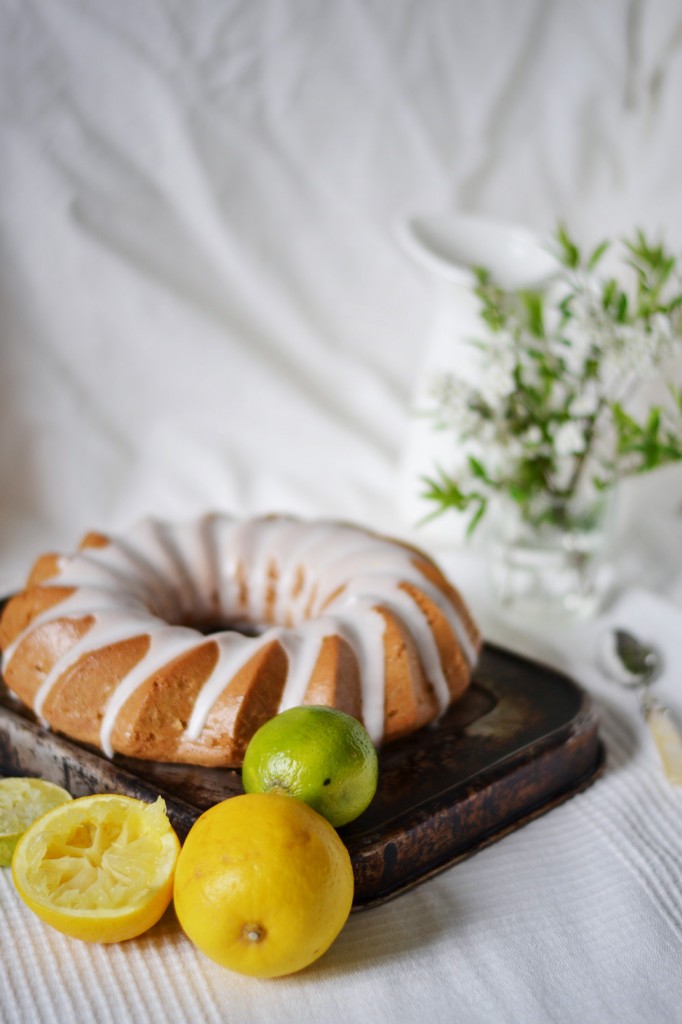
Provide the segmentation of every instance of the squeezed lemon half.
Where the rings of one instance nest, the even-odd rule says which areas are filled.
[[[19,838],[34,821],[52,808],[72,799],[71,794],[58,785],[39,778],[23,777],[0,778],[0,867],[9,866]]]
[[[97,794],[76,799],[48,811],[27,829],[17,843],[12,862],[12,874],[17,891],[27,906],[49,925],[72,937],[87,941],[106,943],[122,941],[141,934],[158,921],[168,906],[172,897],[174,871],[180,847],[179,841],[167,817],[164,801],[160,798],[153,804],[116,794]]]

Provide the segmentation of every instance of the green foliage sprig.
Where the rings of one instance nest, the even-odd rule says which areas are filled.
[[[669,385],[669,402],[649,408],[642,417],[631,410],[630,401],[644,379],[656,377],[670,358],[682,352],[682,282],[678,262],[661,244],[651,243],[641,231],[622,243],[621,266],[629,272],[631,284],[599,272],[612,243],[603,242],[585,254],[561,225],[556,232],[557,276],[545,290],[504,291],[486,268],[474,268],[484,336],[471,341],[478,351],[480,373],[475,384],[448,373],[434,382],[432,417],[436,428],[450,430],[454,438],[452,464],[424,478],[424,497],[435,504],[433,516],[451,509],[470,514],[469,532],[479,524],[493,495],[503,493],[517,503],[524,518],[535,523],[568,519],[571,501],[587,490],[605,491],[625,476],[649,471],[682,458],[682,386]]]

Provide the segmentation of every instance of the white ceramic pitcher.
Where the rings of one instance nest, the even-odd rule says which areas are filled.
[[[557,262],[549,252],[549,240],[520,226],[478,216],[453,213],[408,216],[399,222],[397,229],[398,239],[404,251],[424,270],[432,276],[434,284],[434,313],[426,359],[420,370],[410,412],[410,425],[398,477],[398,505],[407,529],[411,529],[436,507],[422,498],[424,475],[434,475],[438,465],[447,470],[455,440],[448,432],[434,429],[433,420],[423,414],[432,404],[430,391],[434,378],[441,373],[454,373],[470,380],[476,373],[475,351],[466,340],[485,337],[485,325],[479,315],[480,303],[474,292],[475,278],[470,267],[485,266],[504,289],[543,287],[557,271]],[[467,521],[464,516],[449,512],[419,527],[419,535],[433,543],[450,545],[463,542]]]

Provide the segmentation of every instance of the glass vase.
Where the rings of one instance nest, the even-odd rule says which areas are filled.
[[[596,613],[603,598],[608,582],[608,552],[613,520],[613,492],[608,492],[558,502],[548,498],[533,509],[532,517],[523,514],[522,508],[512,500],[500,499],[494,502],[489,519],[489,570],[493,594],[504,613],[525,619],[581,619]]]

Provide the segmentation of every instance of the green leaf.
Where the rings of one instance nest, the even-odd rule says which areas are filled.
[[[611,243],[607,240],[605,240],[598,245],[591,253],[587,261],[587,268],[589,271],[593,271],[609,248]]]
[[[511,484],[509,487],[509,495],[515,503],[522,505],[525,504],[529,497],[528,491],[517,484]]]
[[[488,268],[473,267],[481,320],[492,332],[507,331],[513,357],[514,392],[493,404],[472,388],[468,407],[481,425],[488,424],[507,438],[522,438],[531,427],[538,427],[544,439],[541,447],[526,446],[499,474],[491,475],[486,457],[470,457],[460,482],[439,469],[423,480],[425,497],[435,509],[429,519],[451,509],[467,513],[471,533],[483,518],[491,492],[503,492],[520,506],[523,514],[532,512],[537,495],[570,497],[578,481],[589,475],[601,486],[610,486],[618,474],[640,473],[682,458],[682,388],[671,385],[669,400],[660,407],[650,408],[639,418],[630,414],[619,404],[609,402],[604,390],[602,367],[607,335],[623,336],[619,325],[630,324],[643,339],[651,329],[651,317],[660,313],[669,323],[678,341],[682,332],[682,289],[673,285],[679,262],[663,245],[649,242],[641,228],[623,241],[625,257],[636,274],[635,292],[628,294],[615,277],[596,282],[600,292],[597,309],[588,299],[592,284],[587,278],[595,273],[611,243],[604,240],[583,255],[564,224],[557,225],[555,248],[560,262],[557,294],[530,290],[506,291],[496,284]],[[558,455],[551,447],[553,428],[570,420],[571,399],[587,384],[596,389],[597,413],[579,420],[586,432],[586,453],[572,461],[568,484],[556,484]],[[579,311],[586,316],[585,358],[580,369],[571,367],[569,325]],[[484,352],[486,361],[494,359],[498,341],[487,336],[470,343]],[[614,437],[609,450],[599,452],[593,443],[596,436],[607,440],[610,423]],[[438,425],[438,410],[429,414]]]
[[[665,259],[662,265],[659,280],[659,286],[664,285],[669,278],[676,265],[677,261],[674,256],[670,256],[669,258]]]
[[[427,518],[441,514],[449,509],[464,510],[468,503],[467,496],[463,493],[457,483],[447,476],[442,470],[438,468],[439,480],[423,475],[422,480],[427,489],[422,492],[423,499],[435,502],[441,507]]]
[[[668,383],[667,388],[668,393],[670,396],[676,413],[682,412],[682,387],[678,390],[673,383]]]
[[[628,295],[622,291],[619,293],[615,311],[615,317],[617,322],[621,324],[626,322],[628,309]]]
[[[479,500],[477,509],[468,525],[466,533],[467,537],[471,537],[477,527],[483,518],[487,510],[487,500],[481,496]]]
[[[650,410],[646,425],[646,432],[649,437],[656,437],[659,431],[661,422],[661,411],[660,407],[654,407]]]
[[[580,251],[576,245],[569,236],[564,224],[559,224],[557,231],[557,239],[561,248],[560,258],[564,264],[570,269],[575,269],[580,265],[581,259]]]
[[[610,277],[604,284],[602,294],[602,306],[604,310],[608,310],[613,302],[614,296],[618,288],[616,280]]]
[[[521,293],[521,298],[526,310],[528,321],[528,328],[530,332],[534,337],[541,338],[545,338],[544,315],[544,303],[542,294],[534,291],[525,291]]]
[[[450,510],[462,512],[468,510],[470,506],[474,506],[475,511],[467,529],[467,534],[471,534],[475,529],[484,515],[487,508],[487,496],[477,491],[466,492],[440,468],[437,469],[438,480],[424,475],[422,479],[426,486],[426,490],[422,492],[422,497],[435,502],[438,507],[420,521],[420,525],[428,522]]]
[[[481,480],[487,484],[492,485],[493,483],[483,465],[477,458],[470,454],[468,460],[473,476]]]

